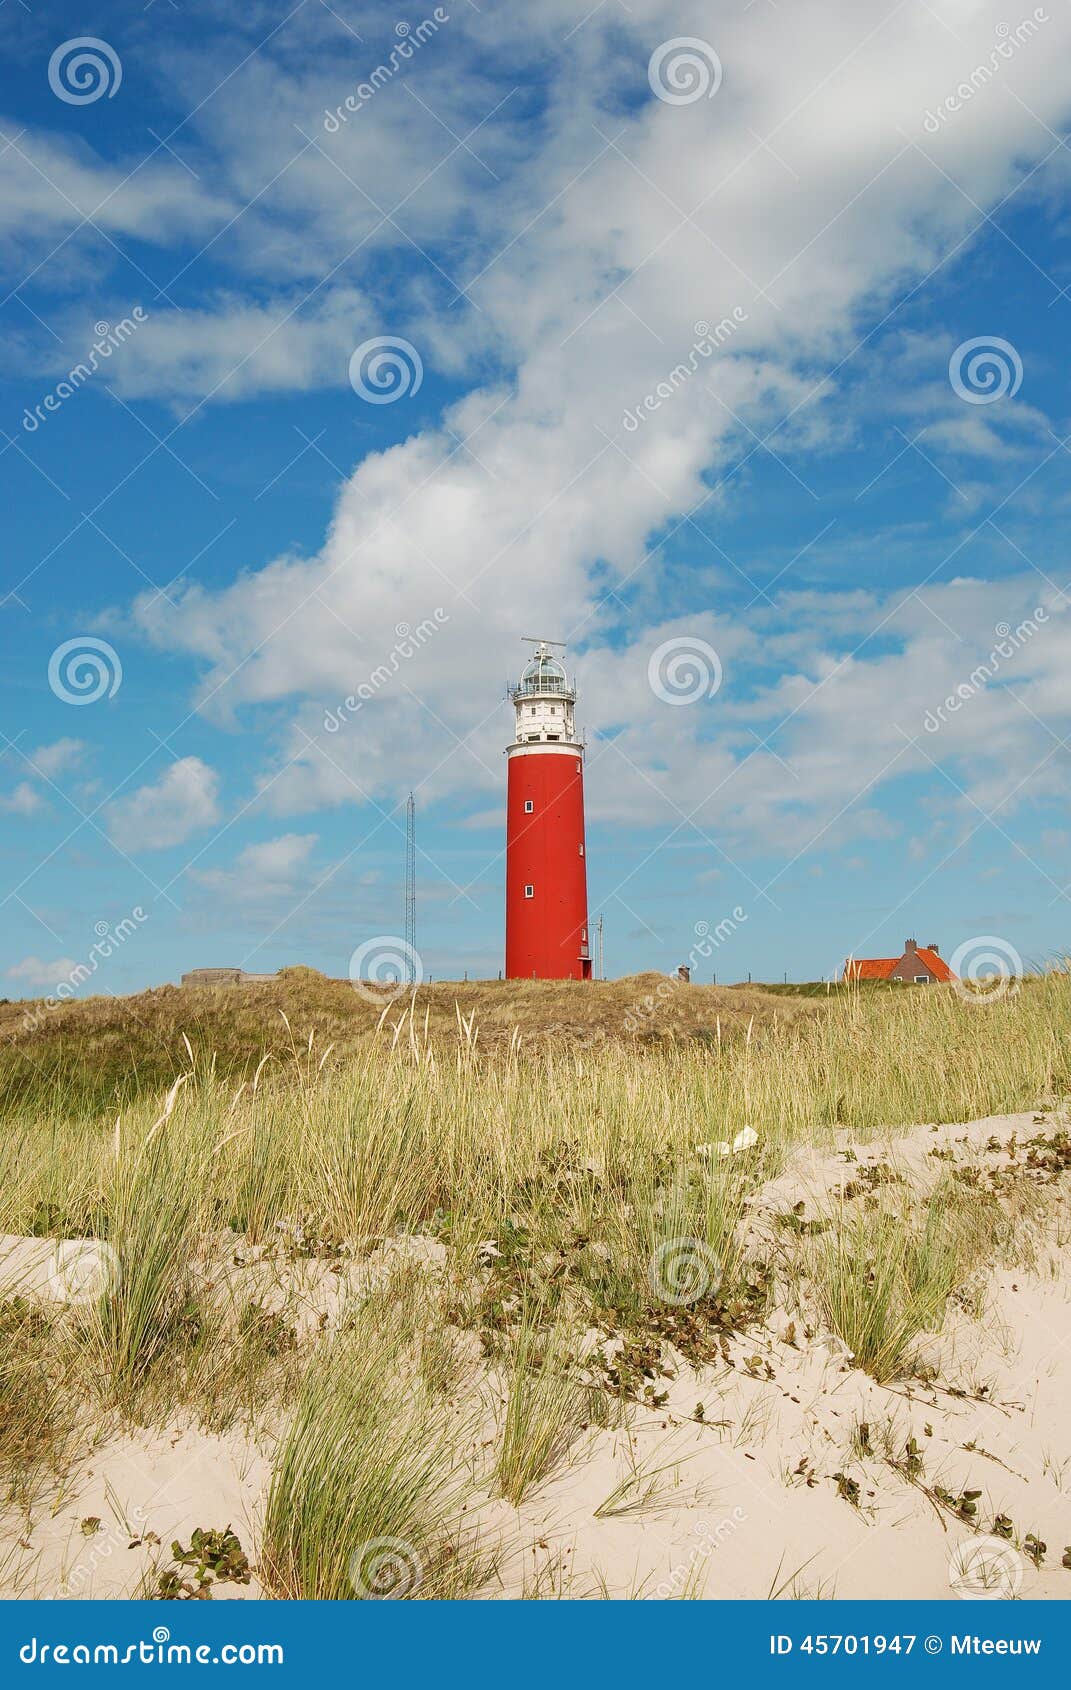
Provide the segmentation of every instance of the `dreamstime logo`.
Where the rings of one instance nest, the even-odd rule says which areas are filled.
[[[652,1292],[662,1301],[675,1306],[691,1305],[709,1294],[720,1280],[720,1267],[714,1252],[705,1241],[692,1237],[665,1240],[653,1253],[648,1264],[648,1279]]]
[[[731,1514],[716,1522],[713,1528],[703,1519],[692,1528],[693,1536],[700,1540],[690,1550],[687,1561],[675,1564],[666,1580],[661,1582],[647,1600],[667,1600],[676,1596],[685,1587],[697,1564],[705,1562],[721,1543],[732,1537],[748,1517],[744,1509],[738,1505]]]
[[[631,1005],[622,1022],[623,1030],[630,1033],[640,1030],[655,1014],[657,1009],[679,991],[688,987],[692,971],[697,968],[700,961],[709,960],[716,950],[735,934],[739,926],[749,919],[742,906],[735,906],[730,917],[724,918],[713,927],[704,919],[697,921],[693,930],[697,940],[690,949],[683,973],[665,977],[653,992]]]
[[[378,405],[389,404],[418,392],[423,382],[423,364],[417,349],[407,340],[401,337],[380,336],[365,341],[354,350],[349,363],[349,379],[356,394],[365,401]]]
[[[949,361],[949,378],[954,392],[965,402],[976,405],[985,405],[1017,394],[1023,378],[1023,362],[1013,344],[997,336],[979,336],[961,343],[954,351]]]
[[[663,380],[659,381],[653,393],[647,393],[638,405],[623,412],[622,425],[626,432],[634,433],[646,419],[646,415],[659,410],[664,401],[672,397],[696,373],[701,359],[709,358],[717,348],[724,344],[748,318],[748,313],[741,306],[734,306],[731,316],[725,317],[712,326],[707,320],[698,320],[693,327],[696,335],[686,361],[675,366]]]
[[[362,1544],[350,1557],[349,1574],[352,1587],[359,1600],[395,1600],[407,1598],[419,1589],[423,1581],[423,1564],[415,1548],[405,1540],[393,1537],[380,1537]]]
[[[71,38],[55,49],[49,60],[48,80],[51,90],[60,100],[73,105],[86,105],[103,97],[114,98],[122,80],[122,65],[118,54],[107,42],[95,37]]]
[[[954,987],[963,1000],[973,1003],[995,1001],[1016,990],[1024,972],[1023,960],[1011,944],[997,935],[974,936],[959,946],[950,958],[949,966],[954,976]]]
[[[52,1300],[72,1305],[83,1305],[98,1301],[112,1294],[118,1287],[120,1279],[119,1259],[114,1249],[103,1240],[90,1238],[78,1240],[57,1240],[50,1264],[48,1284],[49,1294]]]
[[[140,1528],[144,1527],[149,1517],[145,1510],[135,1505],[124,1516],[123,1530],[114,1524],[105,1531],[98,1528],[99,1535],[95,1535],[90,1539],[85,1551],[74,1565],[67,1569],[56,1594],[60,1600],[77,1597],[103,1561],[107,1561],[116,1550],[129,1548],[132,1531],[139,1540],[143,1535]]]
[[[95,976],[102,962],[110,958],[139,928],[149,918],[141,906],[134,906],[130,914],[113,924],[103,918],[94,924],[95,939],[87,954],[87,961],[75,963],[65,978],[57,982],[53,993],[46,997],[40,1006],[23,1017],[22,1025],[24,1033],[34,1030],[47,1019],[48,1014],[73,997],[84,984]]]
[[[419,953],[404,939],[396,935],[380,935],[367,940],[352,953],[349,965],[349,977],[359,995],[374,1004],[379,1005],[406,990],[408,986],[418,987],[423,979],[423,964]]]
[[[63,643],[53,652],[48,665],[49,686],[57,698],[66,703],[80,706],[94,703],[104,696],[113,697],[118,690],[122,680],[122,666],[118,654],[108,642],[92,636],[78,636]]]
[[[436,607],[432,618],[425,618],[413,628],[408,622],[399,622],[395,628],[397,641],[384,663],[379,664],[335,710],[325,710],[323,723],[324,731],[332,734],[337,732],[350,715],[358,711],[371,699],[397,674],[403,660],[408,660],[451,617],[442,607]]]
[[[1040,606],[1013,629],[1007,621],[998,622],[994,629],[997,639],[987,658],[977,665],[966,681],[960,682],[954,693],[948,695],[941,705],[927,712],[922,724],[927,732],[934,733],[947,721],[947,715],[957,713],[966,702],[978,694],[999,671],[1002,662],[1010,658],[1030,640],[1049,619],[1047,610]]]
[[[723,69],[719,56],[713,47],[701,38],[680,37],[663,42],[652,54],[648,66],[648,80],[653,93],[665,103],[678,106],[691,104],[704,98],[712,98],[721,86]]]
[[[709,922],[703,919],[696,922],[693,929],[698,942],[692,949],[690,965],[694,967],[696,958],[708,960],[714,949],[718,948],[735,933],[739,924],[746,922],[748,918],[746,912],[739,906],[735,906],[730,917],[723,918],[712,930]]]
[[[715,695],[722,684],[723,674],[720,658],[712,646],[696,635],[674,637],[662,643],[651,655],[648,666],[648,678],[651,689],[662,702],[675,706],[688,705]]]
[[[996,43],[989,53],[988,62],[977,64],[966,79],[933,110],[927,110],[922,126],[931,134],[939,133],[942,123],[947,122],[990,82],[1001,68],[1001,62],[1013,58],[1017,50],[1038,34],[1038,24],[1050,21],[1049,15],[1043,7],[1036,7],[1031,17],[1020,21],[1013,31],[1006,21],[996,25]]]
[[[391,79],[425,42],[437,33],[440,26],[449,20],[449,14],[442,6],[436,6],[430,18],[423,19],[414,29],[404,20],[395,24],[395,35],[399,38],[385,62],[377,66],[337,108],[324,110],[323,127],[328,134],[335,134],[348,119],[349,115],[358,111]]]
[[[954,1550],[948,1564],[948,1581],[955,1595],[963,1599],[1012,1600],[1017,1596],[1022,1585],[1024,1572],[1023,1559],[1011,1543],[994,1535],[963,1540]]]
[[[104,320],[95,324],[95,339],[86,358],[73,366],[48,394],[33,409],[25,408],[22,426],[27,433],[34,433],[47,418],[46,413],[53,413],[99,370],[102,361],[107,360],[149,317],[139,304],[133,309],[130,317],[125,317],[113,326]]]

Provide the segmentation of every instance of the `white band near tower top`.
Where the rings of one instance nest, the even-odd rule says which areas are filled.
[[[561,755],[582,759],[585,747],[577,742],[550,743],[542,741],[533,744],[512,744],[506,748],[507,757],[511,758],[523,755]]]

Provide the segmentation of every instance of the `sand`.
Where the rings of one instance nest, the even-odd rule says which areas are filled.
[[[1071,1537],[1071,1310],[1067,1247],[1054,1234],[1031,1272],[995,1270],[980,1288],[982,1316],[957,1303],[926,1345],[940,1384],[903,1380],[880,1386],[854,1365],[837,1338],[818,1330],[809,1339],[788,1309],[774,1309],[763,1326],[729,1337],[727,1363],[698,1370],[677,1358],[673,1377],[657,1381],[668,1397],[658,1408],[637,1408],[629,1431],[590,1431],[517,1510],[498,1499],[477,1499],[470,1520],[498,1562],[484,1596],[748,1598],[1069,1598],[1071,1571],[1060,1564]],[[216,1586],[215,1599],[257,1596],[256,1555],[270,1470],[271,1438],[207,1434],[186,1420],[166,1429],[114,1436],[82,1456],[61,1491],[26,1516],[8,1516],[0,1540],[0,1596],[131,1597],[142,1593],[169,1560],[172,1539],[187,1543],[195,1527],[234,1527],[255,1568],[250,1584]],[[1030,1114],[938,1128],[917,1128],[897,1138],[855,1145],[844,1135],[823,1154],[802,1151],[751,1203],[755,1237],[774,1236],[772,1215],[800,1201],[814,1210],[860,1166],[886,1160],[922,1191],[950,1164],[935,1148],[972,1163],[995,1137],[986,1165],[1008,1165],[1018,1144],[1038,1130]],[[48,1285],[51,1260],[41,1241],[0,1240],[0,1286],[16,1269]],[[333,1314],[340,1305],[337,1274],[316,1279],[317,1265],[307,1267],[301,1297],[314,1310],[319,1284]],[[936,1486],[955,1496],[975,1490],[977,1531],[933,1500]],[[439,1272],[439,1247],[411,1240],[400,1253]],[[1029,1532],[1048,1546],[1040,1567],[1022,1549]],[[923,1465],[912,1477],[903,1458],[913,1438]],[[1013,1542],[990,1530],[1001,1515],[1012,1522]],[[869,1454],[858,1448],[859,1423],[869,1427]],[[86,1536],[82,1523],[95,1517],[101,1527]]]

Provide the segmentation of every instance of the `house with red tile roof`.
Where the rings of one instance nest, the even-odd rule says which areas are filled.
[[[915,939],[906,939],[903,954],[899,957],[875,959],[848,958],[845,964],[843,976],[844,981],[876,980],[892,980],[914,984],[951,983],[956,977],[939,954],[938,944],[934,943],[920,948]]]

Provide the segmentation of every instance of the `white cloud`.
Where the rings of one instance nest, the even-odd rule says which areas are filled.
[[[337,288],[305,305],[303,291],[257,303],[226,293],[196,309],[154,311],[108,366],[109,378],[122,396],[231,401],[256,393],[347,385],[350,353],[369,333],[372,319],[367,298],[356,288]]]
[[[80,763],[85,749],[85,742],[72,738],[62,738],[57,741],[42,745],[27,753],[22,753],[14,746],[0,756],[0,761],[8,760],[29,773],[32,778],[21,780],[10,792],[0,795],[0,811],[27,817],[35,814],[45,806],[47,796],[40,786],[33,784],[32,777],[36,776],[48,781]]]
[[[43,800],[39,791],[28,782],[19,783],[10,793],[0,794],[0,809],[8,813],[28,817],[36,813],[43,805]]]
[[[63,957],[49,963],[32,954],[6,970],[4,976],[30,987],[53,987],[71,975],[78,965],[71,958]]]
[[[428,794],[497,792],[509,713],[493,706],[527,631],[555,633],[591,648],[579,663],[586,721],[628,726],[592,751],[589,786],[596,816],[673,824],[698,805],[702,826],[800,848],[824,826],[839,840],[872,827],[866,805],[883,782],[929,767],[922,716],[989,646],[994,622],[1036,600],[1032,576],[996,586],[957,582],[925,596],[955,632],[944,630],[921,603],[859,594],[755,610],[735,626],[715,614],[622,623],[612,589],[637,580],[657,605],[661,554],[650,546],[704,500],[708,516],[734,487],[708,497],[706,475],[739,439],[741,417],[806,475],[805,452],[831,438],[837,367],[880,315],[954,250],[1051,142],[1038,122],[1059,127],[1071,98],[1050,67],[1071,38],[1071,20],[1060,11],[971,106],[932,137],[922,120],[990,48],[1003,15],[997,1],[889,10],[886,0],[831,0],[819,10],[754,7],[713,20],[707,5],[647,4],[630,20],[607,8],[559,49],[536,157],[511,154],[505,190],[481,194],[475,232],[449,192],[441,222],[475,258],[466,284],[480,314],[425,312],[433,353],[451,337],[453,366],[493,347],[498,377],[448,409],[443,424],[362,461],[342,494],[320,554],[308,560],[284,556],[218,592],[190,586],[175,610],[158,596],[137,606],[139,624],[159,643],[200,657],[215,711],[293,699],[292,727],[268,800],[284,811],[393,793],[416,781]],[[941,752],[965,759],[973,796],[993,802],[1009,794],[1038,731],[1003,687],[987,687],[940,737]],[[645,89],[647,54],[666,36],[713,34],[726,74],[717,98],[685,107],[627,100]],[[647,656],[660,639],[694,631],[717,647],[727,682],[710,706],[666,711],[647,686]],[[450,625],[338,734],[324,736],[321,717],[391,650],[399,617],[416,624],[443,604]],[[996,456],[995,422],[958,417],[943,387],[951,347],[910,349],[941,395],[928,412],[942,449]],[[1053,718],[1071,711],[1064,625],[1054,605],[1052,630],[1020,659],[1031,707]],[[688,357],[699,321],[717,322],[737,305],[747,314],[738,331],[633,432],[621,419]],[[394,117],[393,89],[347,130],[347,145],[374,147]],[[309,154],[285,191],[334,194],[336,173]],[[532,8],[504,7],[494,27],[524,58]],[[757,659],[776,674],[758,693],[741,696],[734,674]],[[1035,778],[1034,792],[1061,792],[1065,777],[1052,762]],[[217,119],[236,131],[244,108],[238,99]],[[321,244],[331,213],[318,203],[314,223]],[[727,564],[711,552],[712,592]],[[787,717],[769,748],[759,740]]]
[[[107,829],[114,842],[126,851],[164,848],[182,843],[194,833],[216,822],[220,815],[217,799],[219,775],[198,757],[190,756],[171,764],[158,781],[145,785],[129,796],[115,801],[105,811]]]
[[[29,755],[29,762],[43,777],[52,778],[80,765],[86,747],[84,741],[68,737],[36,747]]]
[[[226,93],[203,104],[184,134],[180,149],[188,158],[192,137],[243,212],[214,248],[250,277],[314,284],[355,258],[360,266],[453,244],[462,225],[470,245],[491,240],[508,212],[497,189],[540,134],[520,89],[528,69],[538,75],[577,17],[533,17],[531,8],[496,7],[494,22],[452,9],[449,23],[416,51],[406,71],[331,134],[324,126],[325,112],[336,109],[397,42],[394,8],[363,6],[360,42],[326,6],[296,8],[276,40],[282,51],[253,52],[236,71],[232,19],[217,62]],[[192,53],[169,52],[161,73],[198,100],[213,74],[211,35]],[[265,29],[249,26],[251,48],[280,23],[277,13]],[[427,289],[424,284],[405,291],[411,301]],[[571,56],[579,61],[586,50],[576,43]]]
[[[192,872],[191,878],[207,889],[244,901],[257,901],[289,894],[312,883],[308,866],[308,858],[317,841],[317,835],[288,833],[266,841],[251,844],[239,852],[231,868]]]
[[[45,253],[64,232],[73,232],[87,219],[83,240],[96,239],[94,227],[111,236],[128,236],[169,244],[179,235],[197,233],[218,226],[228,216],[228,203],[164,155],[146,162],[103,164],[82,141],[29,130],[8,117],[0,117],[0,134],[9,144],[0,151],[0,248],[15,258],[40,249]]]

